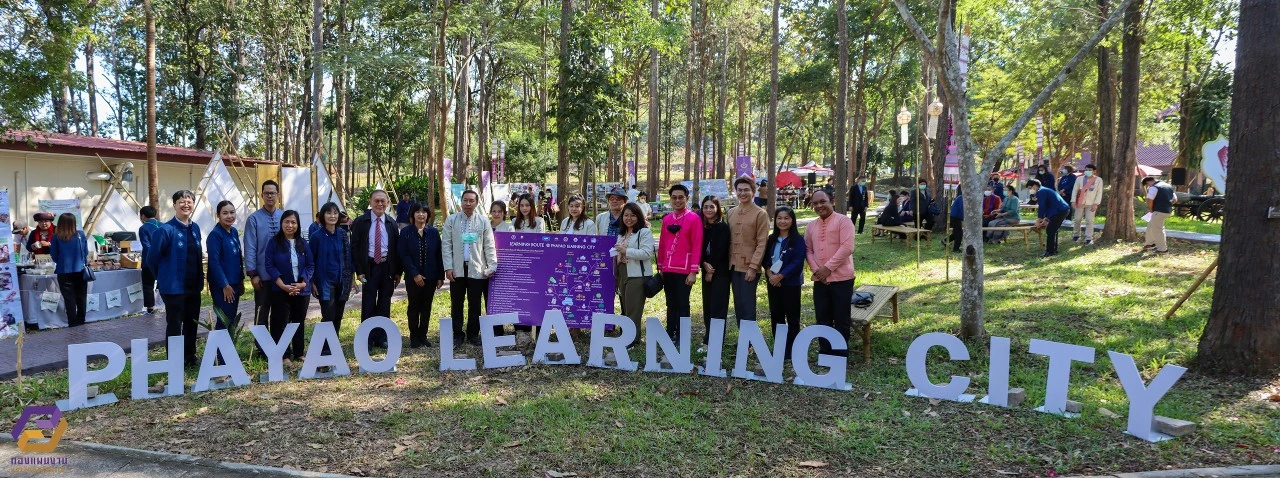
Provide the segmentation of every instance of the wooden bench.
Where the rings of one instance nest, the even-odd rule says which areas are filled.
[[[850,323],[851,327],[860,328],[863,345],[864,362],[870,362],[870,333],[872,320],[877,317],[890,317],[896,324],[899,319],[898,287],[882,285],[862,285],[856,289],[856,292],[871,292],[874,296],[872,304],[865,308],[859,308],[850,304],[851,310],[851,318]],[[892,315],[880,315],[879,312],[888,304],[892,304]]]
[[[876,236],[875,232],[878,231],[885,233],[894,233],[903,235],[903,243],[905,247],[908,243],[908,239],[913,236],[918,240],[923,240],[928,241],[931,230],[916,228],[904,225],[894,226],[885,226],[877,224],[872,224],[872,235],[871,242],[874,243]]]
[[[1026,223],[1022,224],[1005,226],[997,226],[983,227],[981,231],[986,232],[1004,231],[1011,232],[1021,232],[1023,237],[1025,249],[1029,251],[1029,233],[1034,232],[1037,236],[1038,242],[1043,246],[1042,228],[1034,228],[1034,223]]]

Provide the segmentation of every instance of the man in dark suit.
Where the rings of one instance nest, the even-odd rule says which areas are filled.
[[[850,189],[848,197],[848,206],[850,218],[855,219],[858,235],[863,233],[867,210],[869,205],[868,193],[865,176],[859,175],[856,180],[856,183]]]
[[[395,222],[386,212],[390,203],[388,194],[382,190],[375,190],[369,198],[370,211],[354,220],[351,230],[351,250],[355,271],[362,288],[362,321],[375,316],[390,317],[391,297],[402,273],[400,262],[393,257],[397,249],[398,229]],[[369,335],[369,347],[387,348],[387,336],[380,328]]]

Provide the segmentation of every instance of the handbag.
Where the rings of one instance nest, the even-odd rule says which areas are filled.
[[[874,294],[870,292],[855,291],[851,299],[851,302],[854,307],[861,308],[867,308],[871,306],[874,301]]]
[[[81,240],[80,242],[81,248],[84,255],[84,267],[82,271],[82,277],[85,282],[92,282],[96,280],[95,272],[91,268],[88,260],[87,249],[85,245],[87,239],[84,235],[80,235]]]
[[[645,294],[647,298],[654,298],[663,288],[663,280],[661,274],[656,274],[645,278],[644,287]]]

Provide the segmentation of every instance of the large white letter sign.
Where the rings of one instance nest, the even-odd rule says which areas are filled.
[[[637,370],[637,364],[631,360],[627,348],[636,339],[637,331],[635,325],[628,317],[620,315],[595,312],[592,316],[590,349],[587,365],[600,368],[611,368],[629,371]],[[616,366],[607,366],[604,360],[604,348],[610,348],[614,353],[616,360]],[[620,333],[619,337],[606,337],[605,332],[608,324],[618,328]]]
[[[444,317],[439,321],[440,341],[440,371],[459,370],[474,370],[476,367],[476,361],[472,358],[456,358],[454,351],[454,343],[453,320],[448,317]]]
[[[118,401],[113,393],[102,394],[90,400],[88,396],[88,385],[101,383],[114,379],[123,372],[126,360],[126,354],[120,346],[111,342],[94,342],[90,343],[67,345],[68,363],[68,399],[57,401],[59,410],[66,411],[112,403]],[[88,367],[89,356],[104,356],[107,362],[102,369],[89,371]],[[145,347],[137,353],[146,353]]]
[[[516,339],[514,335],[495,336],[494,328],[517,323],[519,319],[517,312],[489,315],[480,316],[480,327],[483,357],[483,368],[488,369],[510,367],[525,365],[525,357],[521,354],[504,355],[500,356],[496,353],[498,347],[510,347],[515,345]]]
[[[722,365],[722,358],[724,337],[726,326],[726,322],[724,319],[714,318],[709,322],[707,353],[704,366],[698,368],[699,375],[703,375],[723,378],[728,376]]]
[[[829,326],[811,325],[801,329],[797,335],[793,344],[791,361],[796,374],[793,383],[797,385],[848,391],[853,389],[851,384],[846,381],[848,357],[825,354],[818,354],[817,365],[829,368],[827,373],[819,375],[813,372],[808,361],[808,351],[814,341],[820,338],[827,340],[832,349],[847,349],[847,342],[837,330]],[[775,336],[778,341],[785,340],[786,333],[781,331]]]
[[[316,378],[318,368],[322,366],[330,367],[329,376],[342,376],[349,375],[350,371],[345,354],[333,323],[322,321],[314,325],[304,361],[298,377],[305,379]],[[326,355],[322,353],[327,345],[330,353]],[[390,346],[390,338],[387,345]]]
[[[1007,338],[991,336],[990,343],[988,395],[980,400],[980,403],[990,404],[1002,407],[1008,407],[1010,358],[1011,341]]]
[[[282,337],[278,343],[273,340],[267,327],[263,325],[254,325],[250,329],[259,347],[268,361],[268,367],[267,382],[275,382],[284,381],[286,377],[283,366],[283,354],[289,346],[294,333],[298,333],[299,323],[290,323],[286,325]]]
[[[577,365],[581,363],[581,358],[576,349],[562,311],[558,309],[546,309],[544,313],[532,359],[533,363]],[[559,360],[553,361],[548,358],[551,353],[558,353],[563,357]],[[557,341],[551,341],[551,336],[554,331]]]
[[[1049,357],[1049,366],[1047,378],[1045,402],[1043,406],[1036,408],[1036,411],[1069,417],[1076,417],[1080,414],[1066,412],[1066,404],[1070,378],[1071,363],[1075,361],[1090,363],[1094,362],[1095,349],[1077,345],[1061,343],[1036,339],[1032,339],[1030,343],[1029,352]]]
[[[693,367],[690,360],[691,354],[690,336],[691,324],[690,318],[683,317],[679,326],[680,344],[678,348],[673,342],[658,318],[649,316],[646,320],[646,332],[648,339],[646,343],[646,363],[644,371],[651,372],[688,373],[692,371]],[[659,348],[668,360],[672,368],[666,369],[662,368],[658,360],[658,352]]]
[[[1133,358],[1125,354],[1109,351],[1109,355],[1115,370],[1129,399],[1128,424],[1127,433],[1151,442],[1156,442],[1171,439],[1171,436],[1155,431],[1153,411],[1155,405],[1170,389],[1187,369],[1176,365],[1167,365],[1161,368],[1148,387],[1144,385],[1141,376]]]
[[[737,378],[766,381],[773,383],[782,383],[782,371],[785,352],[785,340],[787,333],[785,324],[778,327],[778,332],[775,336],[774,345],[772,351],[755,320],[740,320],[739,325],[739,335],[733,376]],[[760,377],[753,371],[747,371],[746,367],[751,349],[757,355],[760,365],[764,372],[764,378]]]
[[[358,327],[354,341],[354,353],[360,368],[360,373],[383,373],[396,371],[396,366],[402,350],[402,337],[397,325],[387,317],[375,316],[362,321]],[[369,350],[368,338],[373,330],[378,328],[383,329],[387,339],[387,346],[384,358],[380,361],[374,361],[370,355]]]
[[[975,396],[963,393],[971,381],[966,377],[953,375],[947,385],[934,385],[929,379],[926,369],[926,360],[929,349],[935,346],[941,346],[947,350],[951,360],[969,360],[968,350],[960,339],[950,334],[939,332],[933,332],[922,335],[914,340],[909,348],[906,359],[906,366],[909,378],[914,388],[906,392],[906,395],[963,402],[972,402]]]
[[[167,338],[166,358],[154,361],[148,359],[148,340],[140,338],[131,340],[131,347],[134,352],[131,357],[131,398],[137,400],[179,395],[184,393],[184,350],[183,336],[171,336]],[[166,374],[166,385],[162,393],[153,395],[148,392],[148,380],[150,376],[157,374]]]
[[[244,367],[228,331],[224,329],[218,329],[208,333],[201,364],[197,379],[192,389],[193,393],[209,390],[210,386],[210,379],[218,377],[229,377],[234,387],[248,385],[251,380]],[[223,358],[224,365],[215,365],[215,361],[219,355]]]

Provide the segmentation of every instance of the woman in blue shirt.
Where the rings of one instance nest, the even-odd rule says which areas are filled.
[[[195,205],[195,196],[190,190],[179,190],[172,195],[175,212],[175,217],[151,233],[150,245],[144,252],[148,266],[153,270],[166,311],[166,337],[183,336],[185,366],[197,366],[196,350],[197,320],[200,312],[202,291],[205,283],[202,266],[201,235],[199,225],[191,220]]]
[[[1042,257],[1049,257],[1058,254],[1057,234],[1070,209],[1068,204],[1059,193],[1041,185],[1038,180],[1030,180],[1027,184],[1029,191],[1037,198],[1038,206],[1037,210],[1038,216],[1035,226],[1046,228],[1046,250]]]
[[[293,365],[288,356],[300,361],[304,355],[303,339],[306,314],[310,299],[311,288],[309,284],[314,270],[314,263],[306,242],[301,236],[298,212],[289,209],[283,213],[280,224],[281,229],[266,245],[266,277],[271,285],[271,312],[269,327],[273,340],[280,342],[287,324],[296,323],[298,327],[291,340],[291,347],[286,350],[284,362],[287,366]]]
[[[69,328],[85,324],[88,284],[84,277],[84,270],[87,259],[87,239],[83,232],[77,229],[75,216],[70,213],[64,213],[59,216],[50,245],[50,253],[55,265],[57,281],[62,296]]]
[[[206,239],[208,282],[213,304],[222,314],[217,320],[216,329],[229,328],[234,331],[238,326],[237,310],[240,299],[244,292],[244,270],[241,249],[241,241],[239,233],[233,225],[237,217],[234,205],[229,201],[224,200],[217,204],[218,223],[208,235]],[[224,318],[229,322],[224,324]]]
[[[774,230],[767,240],[762,265],[766,270],[768,300],[774,336],[777,341],[778,326],[785,323],[788,328],[784,351],[784,359],[791,357],[793,344],[801,327],[800,321],[801,290],[804,280],[803,272],[806,255],[806,243],[796,227],[795,214],[791,208],[783,206],[776,209],[774,217]]]
[[[311,279],[312,294],[320,303],[322,322],[332,322],[336,333],[341,334],[341,322],[346,303],[351,295],[354,273],[350,250],[351,250],[349,232],[339,226],[341,214],[339,206],[333,202],[328,202],[322,206],[319,214],[320,226],[311,233],[308,245],[315,264],[314,273]],[[329,354],[327,344],[324,353]]]
[[[427,338],[434,292],[442,286],[444,275],[440,233],[431,225],[432,211],[421,203],[415,203],[409,208],[410,225],[402,229],[397,245],[399,258],[402,262],[408,298],[408,324],[411,347],[433,346]]]

